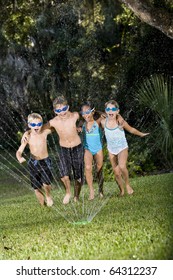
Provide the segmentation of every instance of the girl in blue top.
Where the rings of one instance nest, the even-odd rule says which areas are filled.
[[[96,120],[94,120],[94,117],[95,109],[91,104],[89,101],[82,105],[81,110],[81,114],[85,121],[82,127],[83,136],[84,140],[84,148],[85,152],[84,152],[85,174],[87,183],[89,187],[90,194],[89,196],[89,200],[93,200],[94,198],[93,177],[92,171],[93,161],[94,160],[96,164],[97,173],[97,177],[99,188],[99,192],[101,199],[103,196],[103,181],[104,181],[102,172],[103,162],[102,138],[102,134],[100,124],[101,126],[101,121],[102,117],[100,117]]]
[[[105,105],[105,111],[107,115],[107,118],[101,121],[102,127],[104,127],[105,135],[107,143],[107,148],[109,153],[109,157],[115,176],[115,178],[120,189],[120,195],[123,196],[124,194],[124,187],[123,180],[124,178],[126,189],[128,194],[132,194],[134,192],[129,183],[129,176],[128,171],[126,166],[128,155],[128,144],[125,135],[124,129],[133,134],[143,137],[150,133],[143,133],[136,129],[130,126],[119,114],[119,106],[117,102],[113,100],[109,100]]]

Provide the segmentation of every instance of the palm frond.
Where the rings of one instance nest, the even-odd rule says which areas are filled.
[[[173,160],[173,86],[171,78],[160,75],[154,75],[149,78],[145,79],[137,88],[137,96],[140,104],[148,108],[155,114],[156,120],[159,126],[158,127],[160,133],[156,134],[156,140],[159,146],[165,154],[167,158],[171,161]]]

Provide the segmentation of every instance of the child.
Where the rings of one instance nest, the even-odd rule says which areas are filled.
[[[73,112],[73,113],[69,111],[69,106],[64,96],[59,96],[53,101],[53,105],[54,111],[57,116],[52,119],[46,124],[45,123],[44,128],[54,128],[58,134],[59,138],[60,149],[58,155],[58,165],[61,178],[66,190],[66,194],[63,200],[63,204],[68,204],[70,200],[71,196],[71,181],[70,183],[71,176],[71,172],[73,172],[73,176],[75,180],[74,193],[74,201],[76,202],[79,198],[79,196],[84,179],[83,172],[84,163],[83,160],[83,149],[80,138],[77,131],[76,123],[79,118],[79,114],[77,112]],[[23,142],[27,138],[29,133],[26,131],[22,138]]]
[[[79,118],[79,114],[76,112],[69,112],[69,106],[64,96],[58,96],[53,102],[54,111],[57,116],[49,121],[49,126],[55,129],[59,137],[60,150],[58,155],[59,159],[59,168],[61,179],[64,185],[66,190],[66,194],[63,200],[63,204],[68,204],[70,200],[71,194],[71,185],[70,181],[71,177],[71,171],[73,171],[73,176],[75,181],[74,192],[74,201],[76,202],[79,198],[79,196],[84,179],[83,171],[84,167],[83,155],[84,157],[83,149],[80,138],[77,131],[76,123]]]
[[[16,154],[17,159],[21,164],[27,160],[21,156],[27,144],[29,145],[30,153],[30,158],[28,164],[30,175],[31,184],[34,189],[37,198],[42,207],[45,203],[44,195],[43,190],[45,191],[46,199],[47,206],[53,206],[53,201],[50,195],[52,175],[51,170],[51,164],[50,160],[48,156],[47,143],[47,136],[51,133],[51,129],[43,129],[43,121],[41,115],[33,113],[28,116],[28,127],[31,129],[28,135],[27,141],[23,141],[20,146]]]
[[[107,143],[107,148],[109,153],[109,157],[115,176],[115,178],[120,189],[120,196],[124,196],[124,192],[123,179],[124,179],[127,192],[130,196],[134,192],[129,183],[129,176],[128,171],[126,166],[128,155],[128,146],[125,135],[124,130],[124,129],[133,134],[143,137],[149,134],[150,133],[143,133],[132,127],[124,120],[120,122],[119,121],[119,106],[117,102],[113,100],[109,100],[105,105],[105,111],[107,115],[107,118],[101,121],[102,126],[104,127],[105,135]]]
[[[84,140],[84,154],[85,172],[86,180],[89,187],[90,194],[89,196],[89,200],[93,200],[94,198],[93,177],[92,172],[92,168],[93,158],[95,162],[96,163],[97,175],[98,182],[99,188],[99,192],[101,199],[103,196],[103,181],[104,181],[102,172],[103,162],[102,138],[102,134],[100,124],[101,126],[101,121],[102,117],[101,116],[96,120],[94,120],[94,117],[95,109],[89,101],[85,103],[84,103],[81,108],[81,114],[85,121],[82,127],[82,129]]]

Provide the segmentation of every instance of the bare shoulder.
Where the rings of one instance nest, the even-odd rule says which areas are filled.
[[[71,112],[71,116],[75,118],[76,120],[79,119],[79,113],[77,112]]]
[[[126,122],[123,117],[122,117],[119,113],[117,117],[118,123],[120,126],[124,126],[125,122]]]
[[[104,127],[105,126],[106,118],[102,118],[104,119],[101,119],[101,126]]]
[[[49,122],[49,127],[47,125],[47,128],[55,127],[54,126],[54,124],[58,122],[56,121],[60,121],[59,120],[58,116],[56,116],[50,120],[49,120],[48,124]]]

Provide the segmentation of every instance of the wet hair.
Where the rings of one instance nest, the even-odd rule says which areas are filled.
[[[105,109],[109,103],[110,104],[115,105],[116,108],[119,108],[119,104],[114,100],[109,100],[109,101],[105,103]]]
[[[40,114],[36,113],[32,113],[28,115],[28,122],[30,122],[35,119],[41,119],[39,120],[43,121],[42,116]]]
[[[87,101],[83,103],[81,107],[81,111],[85,105],[86,106],[90,108],[91,109],[95,108],[94,107],[94,106],[91,101]]]
[[[102,113],[103,112],[96,111],[95,108],[94,104],[90,101],[87,101],[83,103],[81,107],[81,112],[84,106],[86,106],[90,108],[91,110],[94,109],[93,112],[93,116],[94,120],[96,120],[100,118]]]
[[[57,105],[67,105],[68,102],[67,102],[66,98],[62,95],[60,96],[58,96],[53,102],[53,106],[55,109]]]

